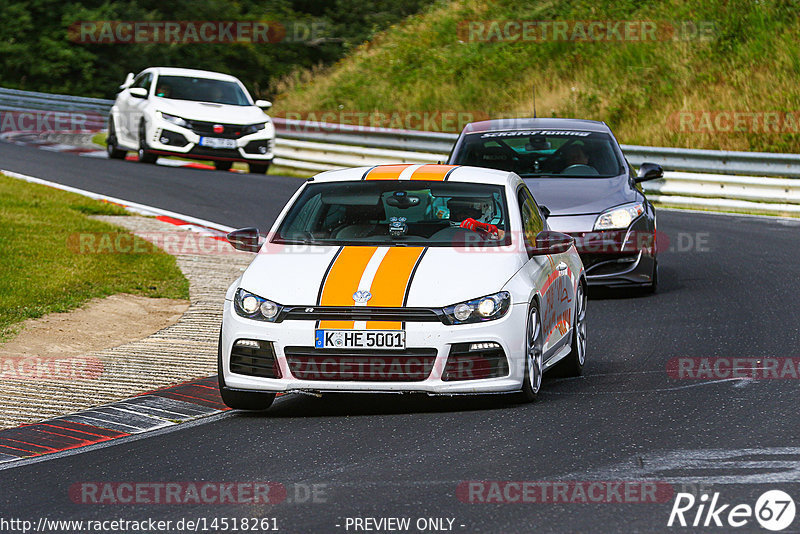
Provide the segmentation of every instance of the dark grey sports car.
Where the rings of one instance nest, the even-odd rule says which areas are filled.
[[[545,214],[551,229],[570,234],[576,238],[578,251],[586,268],[587,280],[590,285],[638,287],[655,292],[658,281],[658,267],[656,245],[656,211],[643,192],[639,182],[663,177],[663,169],[657,164],[643,163],[637,174],[625,158],[615,137],[605,123],[587,120],[551,118],[547,119],[503,119],[469,123],[461,132],[447,163],[491,168],[515,172],[523,178]]]

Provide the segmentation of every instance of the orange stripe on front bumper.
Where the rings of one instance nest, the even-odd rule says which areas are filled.
[[[443,181],[448,172],[457,167],[456,165],[426,164],[414,171],[409,179],[414,180]]]
[[[403,307],[406,292],[413,270],[424,250],[424,247],[391,247],[381,263],[374,278],[370,291],[373,296],[369,302],[369,306],[384,307]],[[368,329],[402,329],[402,324],[398,322],[370,321],[366,323]]]
[[[368,263],[378,247],[345,246],[331,267],[324,284],[320,301],[320,306],[354,306],[353,294],[357,291],[363,273]],[[320,328],[353,329],[354,321],[336,321],[326,320],[320,322]]]
[[[384,165],[378,166],[370,170],[366,175],[365,180],[397,180],[402,172],[407,168],[411,166],[410,164],[401,164],[399,165]]]

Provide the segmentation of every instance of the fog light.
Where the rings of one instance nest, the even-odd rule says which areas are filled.
[[[239,339],[235,344],[236,347],[244,347],[256,349],[260,349],[260,345],[258,341],[245,339]]]
[[[465,303],[461,303],[456,306],[453,311],[453,315],[460,321],[464,321],[470,317],[473,311],[471,306]]]
[[[169,144],[170,139],[168,137],[164,136],[160,137],[160,142],[163,144]]]
[[[251,314],[255,313],[259,307],[259,303],[257,298],[251,295],[249,295],[242,299],[241,304],[242,308],[246,313]]]
[[[481,351],[485,350],[496,349],[500,347],[499,343],[491,342],[485,342],[481,343],[472,343],[469,347],[469,351]]]
[[[267,146],[263,145],[262,145],[258,147],[258,152],[263,155],[266,154],[268,149]]]

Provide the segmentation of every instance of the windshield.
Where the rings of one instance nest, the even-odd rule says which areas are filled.
[[[247,106],[251,105],[249,100],[238,84],[234,82],[197,77],[173,76],[158,76],[155,95],[159,97],[171,99],[193,101],[207,102],[240,106]]]
[[[510,237],[504,187],[480,184],[419,181],[376,181],[322,183],[308,185],[289,211],[272,241],[277,243],[333,245],[361,244],[395,246],[413,245],[420,246],[453,246],[476,242],[490,246],[508,244]],[[465,229],[459,226],[467,219],[472,219],[482,226],[493,225],[498,232]]]
[[[514,172],[523,177],[567,176],[572,177],[612,177],[623,173],[622,163],[614,150],[611,137],[607,133],[597,132],[561,130],[516,130],[512,131],[488,132],[467,134],[462,141],[451,163],[496,169]]]

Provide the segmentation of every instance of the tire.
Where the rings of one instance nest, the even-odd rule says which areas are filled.
[[[229,389],[225,384],[222,363],[222,337],[220,332],[218,347],[218,381],[221,398],[226,406],[233,409],[252,411],[265,411],[270,408],[277,394],[257,391],[242,391]]]
[[[552,371],[553,375],[559,377],[573,377],[581,375],[584,367],[586,355],[586,314],[587,296],[585,286],[580,282],[576,296],[576,303],[577,303],[571,343],[571,351],[565,358],[556,364]]]
[[[269,163],[265,164],[255,163],[248,163],[249,173],[254,174],[265,174],[268,172],[270,165]]]
[[[158,156],[152,153],[148,150],[146,138],[146,131],[145,122],[141,121],[139,129],[139,148],[137,152],[137,161],[150,164],[155,163]]]
[[[543,370],[543,335],[538,304],[535,300],[529,307],[526,323],[525,348],[525,374],[521,391],[515,395],[515,400],[520,403],[530,403],[536,400],[542,384]]]
[[[108,129],[109,133],[106,141],[107,145],[106,147],[108,156],[111,159],[125,159],[128,151],[117,148],[117,141],[113,119],[109,118]]]
[[[653,294],[657,292],[658,286],[658,264],[657,259],[654,260],[654,264],[652,276],[652,282],[644,287],[643,293],[647,294]]]
[[[229,161],[214,161],[214,166],[216,170],[221,171],[228,171],[231,169],[233,162]]]

